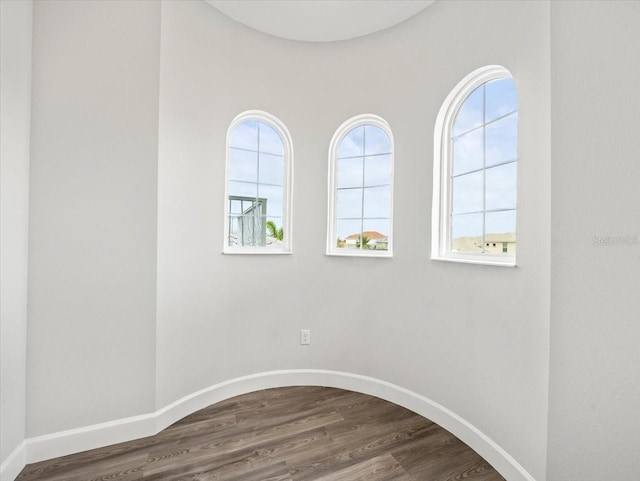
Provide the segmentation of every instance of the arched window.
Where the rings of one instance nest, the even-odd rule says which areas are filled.
[[[224,253],[291,253],[291,203],[293,148],[290,136],[284,124],[275,117],[263,111],[248,111],[235,118],[228,129],[227,140],[226,187],[225,204],[225,230]]]
[[[435,152],[432,227],[432,259],[507,265],[514,265],[516,252],[516,209],[518,109],[515,83],[510,73],[501,66],[488,66],[472,72],[449,94],[438,115],[434,137]]]
[[[367,114],[355,117],[347,121],[336,131],[330,145],[329,156],[329,198],[328,221],[327,254],[334,255],[373,256],[388,257],[392,255],[393,144],[393,138],[388,123],[379,117]]]

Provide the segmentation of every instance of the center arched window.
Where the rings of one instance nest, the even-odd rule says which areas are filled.
[[[330,146],[329,207],[327,255],[343,255],[388,257],[392,255],[393,139],[389,126],[382,118],[372,115],[363,115],[353,118],[344,123],[335,134]]]

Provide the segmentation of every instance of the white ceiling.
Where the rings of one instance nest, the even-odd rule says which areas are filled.
[[[279,37],[287,39],[314,42],[328,42],[355,38],[385,29],[397,24],[416,14],[432,4],[436,0],[204,0],[209,4],[240,23],[260,31]]]

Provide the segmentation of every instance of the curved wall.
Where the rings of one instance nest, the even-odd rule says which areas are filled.
[[[156,409],[215,384],[253,374],[286,369],[318,369],[348,372],[389,382],[431,399],[469,422],[521,463],[536,479],[545,480],[549,310],[549,62],[548,4],[535,2],[442,2],[392,29],[351,41],[319,45],[282,40],[249,30],[200,2],[165,2],[162,9],[160,75]],[[487,64],[502,64],[512,72],[518,86],[520,109],[519,216],[518,268],[503,268],[429,261],[433,136],[435,117],[446,95],[468,72]],[[289,256],[222,255],[225,135],[228,125],[239,112],[259,108],[278,116],[289,128],[294,142],[294,254]],[[389,122],[396,141],[393,259],[338,258],[325,256],[328,146],[334,132],[346,119],[361,113],[375,113]],[[312,345],[299,346],[299,328],[312,329]]]
[[[0,475],[18,465],[25,462],[17,452],[23,443],[25,432],[25,399],[27,312],[28,233],[29,191],[29,157],[31,101],[32,1],[18,2],[0,2],[0,189],[1,194],[0,211],[0,417]]]
[[[33,1],[30,157],[5,158],[5,112],[12,107],[5,101],[6,51],[28,45],[29,2],[13,29],[4,29],[13,2],[2,2],[2,130],[3,248],[1,480],[12,479],[26,462],[154,432],[166,409],[214,386],[284,369],[303,372],[332,369],[364,377],[432,401],[475,428],[538,479],[564,480],[579,472],[591,479],[628,479],[638,472],[638,326],[638,242],[633,242],[638,188],[636,87],[638,2],[535,2],[437,1],[428,11],[387,31],[344,43],[314,45],[278,40],[242,27],[200,1],[131,2],[127,0]],[[520,107],[519,216],[519,266],[514,269],[429,262],[433,122],[446,93],[467,73],[488,63],[506,66],[517,80]],[[293,256],[221,256],[224,152],[224,132],[237,113],[258,107],[285,120],[294,138],[296,164]],[[395,255],[393,259],[328,258],[324,254],[327,152],[332,134],[345,119],[369,111],[388,120],[396,138]],[[6,278],[5,247],[22,270],[27,260],[24,242],[4,243],[6,208],[27,222],[24,204],[5,203],[5,166],[29,163],[28,326],[15,325],[5,309],[24,301],[24,289],[7,305],[5,291],[23,282],[19,275]],[[550,192],[549,118],[553,123],[553,196]],[[313,329],[313,345],[298,346],[299,327]],[[22,94],[29,79],[23,66],[16,65]],[[620,236],[630,242],[624,245],[594,242]],[[8,46],[4,34],[20,35],[21,41]],[[25,171],[15,185],[25,193]],[[19,404],[26,379],[26,410]],[[550,76],[554,105],[550,115]]]
[[[26,436],[31,437],[150,412],[154,408],[157,208],[158,102],[160,31],[160,3],[154,2],[102,1],[36,1],[33,10],[33,64],[30,180],[26,419]]]
[[[362,376],[433,402],[466,422],[540,481],[545,479],[549,335],[549,5],[545,2],[438,2],[417,16],[383,32],[345,42],[314,44],[278,39],[243,27],[203,2],[58,1],[34,4],[26,432],[27,461],[36,460],[41,445],[80,450],[156,429],[149,421],[174,403],[213,386],[271,371],[333,371],[351,374],[342,387],[359,390],[348,381]],[[512,72],[518,86],[520,114],[518,268],[507,268],[430,262],[433,130],[437,113],[447,94],[464,76],[482,65],[503,65]],[[268,111],[286,123],[294,143],[294,254],[267,256],[223,255],[225,136],[230,122],[241,112],[253,109]],[[379,115],[389,123],[395,139],[394,257],[389,260],[325,256],[328,150],[334,131],[347,119],[364,112]],[[299,328],[312,329],[312,345],[299,346]],[[131,419],[137,430],[120,430]]]

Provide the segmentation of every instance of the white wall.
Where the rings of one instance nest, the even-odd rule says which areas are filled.
[[[640,14],[640,2],[607,2],[552,2],[552,50],[551,67],[552,89],[552,269],[550,386],[548,480],[553,481],[579,479],[589,481],[638,478],[640,471],[640,279]]]
[[[0,307],[1,398],[0,417],[0,463],[4,463],[25,438],[25,393],[26,359],[28,239],[29,181],[29,156],[31,89],[32,2],[2,1],[0,5],[0,123],[2,127],[0,131],[0,208]]]
[[[549,6],[542,2],[441,2],[396,28],[353,41],[319,45],[279,40],[242,27],[202,2],[164,2],[162,7],[158,209],[157,408],[214,383],[253,373],[286,368],[317,368],[353,372],[392,382],[439,402],[476,426],[506,450],[539,480],[545,480],[548,372],[550,143],[549,134]],[[507,268],[441,263],[429,260],[433,126],[439,107],[451,88],[470,71],[487,64],[500,64],[511,70],[518,85],[521,111],[519,181],[519,268]],[[290,256],[222,256],[224,193],[225,133],[234,116],[247,109],[264,109],[283,120],[292,134],[295,153],[294,224],[294,254]],[[360,113],[375,113],[388,120],[396,140],[394,259],[325,257],[328,145],[335,130],[345,119]],[[312,346],[300,346],[297,338],[301,327],[312,328]]]
[[[541,481],[624,479],[633,479],[639,470],[640,428],[639,324],[640,244],[639,190],[640,7],[634,2],[438,2],[417,17],[387,31],[345,43],[314,45],[274,39],[238,25],[202,2],[35,2],[30,198],[28,182],[29,151],[30,3],[2,2],[2,423],[2,462],[24,438],[24,396],[27,212],[30,208],[27,437],[151,412],[199,389],[243,375],[278,369],[314,368],[347,371],[389,381],[437,401],[479,428]],[[432,132],[435,116],[447,92],[468,72],[487,63],[509,67],[518,85],[520,105],[519,220],[519,266],[514,269],[429,262]],[[241,110],[267,109],[287,123],[295,144],[295,244],[292,256],[222,256],[225,133],[229,123]],[[367,111],[389,120],[396,139],[395,257],[389,260],[324,257],[327,147],[335,129],[348,117]],[[312,328],[312,346],[298,346],[300,327]],[[380,282],[386,295],[363,286],[372,278]],[[610,237],[627,239],[627,245],[611,245]]]
[[[155,322],[159,39],[159,2],[97,1],[83,2],[37,1],[34,8],[33,79],[29,292],[29,322],[27,378],[27,436],[34,436],[154,411],[155,374]]]

